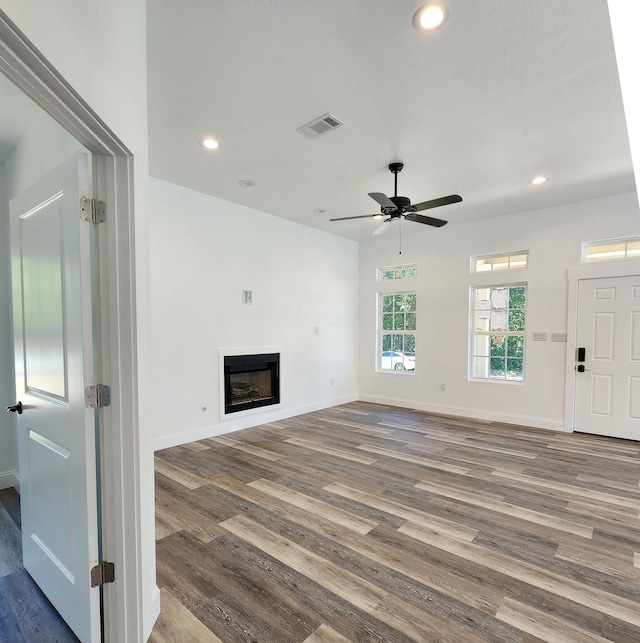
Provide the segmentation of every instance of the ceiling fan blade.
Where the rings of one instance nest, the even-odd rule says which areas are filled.
[[[365,215],[356,216],[348,217],[335,218],[328,220],[331,221],[336,221],[349,220],[356,219],[381,217],[382,215],[378,213],[377,214]]]
[[[389,197],[382,193],[378,193],[374,192],[375,193],[368,193],[369,196],[375,200],[378,204],[384,208],[389,208],[396,209],[396,205],[393,203]]]
[[[455,194],[411,205],[413,210],[418,211],[429,209],[460,202],[463,200],[461,196]]]
[[[385,220],[376,227],[372,233],[372,235],[377,235],[383,233],[386,229],[392,220],[391,218]]]
[[[404,216],[406,220],[420,223],[428,225],[435,227],[441,227],[447,224],[447,221],[440,219],[418,214],[414,213],[409,213]]]

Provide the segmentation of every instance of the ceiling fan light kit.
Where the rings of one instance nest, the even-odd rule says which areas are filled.
[[[399,220],[403,219],[435,227],[443,227],[448,221],[419,214],[417,212],[455,203],[461,202],[463,198],[455,194],[414,204],[406,197],[397,195],[397,179],[404,166],[403,162],[391,162],[388,167],[394,175],[394,197],[388,197],[384,193],[374,192],[368,194],[381,206],[381,214],[363,215],[330,219],[330,221],[337,221],[367,218],[376,218],[387,217],[373,232],[374,236],[384,231],[389,223],[395,219]]]

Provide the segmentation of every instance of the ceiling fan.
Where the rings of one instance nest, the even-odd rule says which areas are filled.
[[[402,218],[406,220],[442,228],[448,221],[419,214],[417,212],[463,201],[461,196],[455,194],[415,204],[411,204],[410,198],[397,195],[397,176],[404,166],[402,162],[394,162],[388,165],[390,171],[394,174],[394,197],[387,197],[384,193],[368,193],[381,207],[382,216],[388,217],[371,233],[374,235],[379,234],[385,230],[392,220]],[[380,218],[380,214],[365,215],[330,219],[330,221],[336,221],[366,218]]]

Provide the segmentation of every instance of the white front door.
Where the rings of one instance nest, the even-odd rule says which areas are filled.
[[[579,354],[576,355],[576,374],[575,417],[574,430],[578,431],[627,439],[640,440],[640,276],[580,280],[578,290],[577,347],[584,348],[584,361],[578,361]]]
[[[79,152],[10,202],[12,282],[16,365],[16,393],[24,411],[18,417],[19,462],[24,566],[57,610],[83,643],[100,640],[100,589],[90,587],[90,570],[98,561],[98,546],[95,429],[95,410],[85,408],[84,387],[93,382],[94,356],[91,291],[91,225],[80,219],[80,195],[88,192],[89,158]]]

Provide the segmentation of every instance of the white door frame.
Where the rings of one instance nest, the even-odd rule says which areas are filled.
[[[102,482],[103,555],[105,559],[115,564],[115,582],[104,586],[105,622],[105,640],[124,643],[143,641],[143,595],[140,525],[141,521],[137,369],[136,355],[133,176],[133,155],[7,17],[0,10],[0,71],[17,85],[37,104],[91,152],[97,160],[98,193],[93,195],[107,203],[107,222],[101,225],[100,246],[100,281],[103,382],[111,386],[112,405],[104,409],[102,467],[109,474]]]
[[[576,397],[575,392],[577,336],[579,281],[589,279],[610,278],[640,275],[640,259],[629,259],[606,262],[596,262],[569,268],[567,272],[568,282],[567,350],[566,361],[565,400],[565,431],[570,433],[574,431]]]

